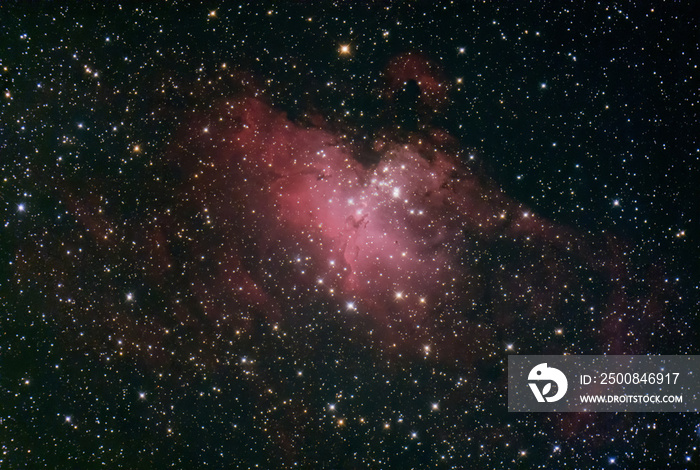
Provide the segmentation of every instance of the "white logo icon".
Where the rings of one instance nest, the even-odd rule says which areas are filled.
[[[537,383],[530,383],[528,384],[538,402],[555,402],[561,399],[566,393],[568,386],[568,382],[565,375],[558,369],[551,367],[547,367],[547,363],[541,363],[532,368],[528,376],[528,381],[545,382],[541,391]],[[552,390],[552,381],[556,384],[557,390],[554,395],[548,396]]]

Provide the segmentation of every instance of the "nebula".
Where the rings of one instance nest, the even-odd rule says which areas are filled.
[[[217,363],[222,350],[219,343],[253,333],[262,324],[301,332],[310,325],[309,312],[321,313],[342,334],[389,353],[468,363],[510,348],[554,353],[572,352],[557,337],[564,326],[577,340],[578,352],[629,353],[643,351],[649,339],[642,333],[658,322],[668,304],[659,274],[641,277],[631,271],[624,242],[610,236],[585,233],[547,220],[505,194],[472,163],[474,158],[443,130],[427,127],[421,132],[393,134],[387,128],[366,145],[356,145],[352,137],[315,117],[313,125],[301,125],[248,89],[219,100],[208,110],[192,114],[162,153],[167,172],[173,176],[148,217],[129,219],[106,209],[98,186],[86,194],[65,186],[65,203],[95,244],[90,257],[66,268],[60,257],[41,258],[42,249],[28,245],[18,253],[18,270],[44,265],[42,277],[62,279],[53,296],[62,302],[69,278],[90,277],[93,290],[73,289],[79,305],[91,305],[95,296],[116,313],[88,336],[98,344],[129,331],[136,356],[143,356],[142,345],[149,345],[147,360],[168,360],[174,337],[191,337],[197,353]],[[137,267],[141,293],[115,292],[112,276],[103,266],[115,263],[115,256]],[[90,308],[70,308],[66,318],[68,326],[79,316],[92,323],[96,312]],[[523,330],[532,331],[531,339],[510,344]]]
[[[2,397],[0,467],[23,468],[313,468],[497,468],[698,467],[697,416],[638,413],[509,413],[508,365],[512,355],[693,354],[697,345],[697,176],[697,72],[692,39],[697,37],[697,18],[679,1],[668,8],[587,6],[585,1],[534,9],[517,2],[307,2],[125,3],[102,2],[22,8],[19,1],[0,9],[4,31],[0,82],[3,235],[0,239],[0,393]]]
[[[299,394],[290,378],[302,374],[315,390],[325,387],[328,363],[369,364],[376,371],[373,393],[391,394],[391,376],[400,380],[408,369],[420,366],[445,382],[440,406],[463,410],[467,402],[505,414],[500,390],[505,390],[504,360],[511,353],[559,354],[646,353],[672,304],[658,266],[645,271],[629,262],[626,242],[610,235],[587,232],[549,220],[505,192],[479,168],[479,154],[470,152],[444,130],[432,126],[428,116],[441,105],[421,96],[441,80],[410,60],[408,66],[387,68],[388,110],[401,98],[403,84],[413,79],[419,88],[419,129],[399,129],[386,125],[363,136],[313,115],[296,121],[248,86],[226,95],[211,92],[213,105],[190,112],[162,113],[183,121],[145,177],[151,182],[133,191],[144,208],[132,214],[112,202],[126,192],[98,175],[83,185],[65,181],[57,190],[77,225],[70,238],[58,233],[21,244],[14,261],[19,277],[44,287],[35,308],[51,312],[69,350],[99,357],[108,369],[120,359],[153,371],[176,370],[172,380],[189,383],[220,372],[229,383],[245,387],[249,402],[256,408],[275,408],[266,398],[270,391],[288,396]],[[275,446],[285,446],[283,459],[295,461],[295,432],[305,429],[313,433],[307,413],[314,394],[310,391],[275,425]],[[597,432],[592,416],[550,416],[551,433],[565,439]],[[484,435],[508,433],[507,428],[481,428],[478,415],[466,417],[459,411],[444,428],[474,426]],[[344,368],[340,381],[355,374]]]
[[[614,239],[586,235],[547,221],[508,196],[454,155],[441,149],[440,140],[427,136],[406,141],[377,140],[372,147],[380,156],[378,163],[362,165],[366,158],[331,131],[319,126],[308,128],[295,123],[258,98],[243,95],[227,101],[189,124],[183,137],[167,153],[171,163],[184,173],[180,197],[194,211],[205,217],[210,234],[206,240],[217,240],[216,267],[209,277],[195,280],[201,303],[220,306],[207,311],[212,318],[230,317],[231,306],[257,311],[268,322],[283,322],[320,299],[353,330],[359,324],[382,342],[408,353],[422,354],[430,350],[447,358],[468,357],[518,324],[557,326],[568,315],[579,315],[590,308],[567,305],[570,292],[578,290],[596,306],[595,321],[613,316],[616,322],[630,306],[621,272],[626,264]],[[604,333],[597,346],[611,353],[640,346]],[[583,276],[593,273],[603,285],[587,286]],[[501,253],[493,258],[496,245]]]

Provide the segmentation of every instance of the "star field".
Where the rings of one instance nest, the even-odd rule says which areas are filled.
[[[0,468],[473,468],[700,468],[700,417],[690,413],[507,413],[506,366],[509,354],[697,354],[698,340],[698,157],[698,13],[692,4],[394,2],[133,3],[0,4],[0,307]]]

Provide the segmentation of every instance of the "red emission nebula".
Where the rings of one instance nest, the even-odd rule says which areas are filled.
[[[379,162],[366,167],[332,131],[298,126],[259,99],[245,96],[222,103],[215,111],[189,127],[184,141],[174,146],[168,157],[187,175],[181,198],[193,203],[211,226],[219,245],[215,272],[206,280],[198,279],[200,300],[214,306],[207,313],[218,320],[229,317],[232,304],[264,317],[271,323],[287,321],[307,305],[322,299],[329,314],[339,315],[349,330],[378,339],[384,348],[399,348],[403,352],[466,359],[500,338],[499,330],[516,328],[517,316],[530,325],[557,325],[565,315],[577,315],[587,307],[565,305],[564,292],[587,289],[581,276],[593,273],[607,293],[592,313],[598,325],[605,324],[597,344],[610,354],[640,349],[639,337],[629,343],[621,332],[630,328],[631,317],[646,323],[659,313],[648,298],[641,315],[629,315],[635,304],[626,294],[627,276],[620,245],[611,239],[595,239],[544,220],[471,171],[455,155],[441,150],[441,142],[429,135],[402,142],[383,140],[374,142],[374,150],[380,154]],[[495,246],[514,253],[496,263],[488,257]]]
[[[576,397],[579,379],[562,368],[569,385],[523,369],[527,381],[507,383],[514,356],[698,355],[698,219],[697,68],[697,16],[688,13],[690,2],[668,2],[670,8],[612,8],[575,1],[529,9],[519,2],[235,2],[145,2],[141,5],[83,1],[78,6],[0,6],[4,54],[0,56],[0,157],[3,222],[0,240],[0,434],[0,468],[263,468],[700,468],[700,419],[692,413],[511,412],[508,398],[557,398],[556,408],[577,402],[633,403],[591,375],[591,397]],[[685,403],[691,392],[681,379],[665,400]]]
[[[107,258],[122,257],[139,267],[145,290],[158,293],[160,305],[147,307],[140,292],[132,310],[124,309],[124,293],[95,286],[95,294],[116,313],[100,325],[98,343],[129,333],[134,354],[152,360],[171,357],[172,329],[185,327],[198,341],[196,355],[218,362],[227,349],[220,346],[263,325],[297,333],[313,328],[308,312],[328,318],[336,332],[386,353],[466,364],[507,350],[555,354],[580,352],[629,353],[644,351],[649,342],[645,333],[656,327],[667,307],[658,275],[638,276],[625,258],[625,244],[610,235],[582,232],[547,220],[508,196],[473,164],[476,160],[444,131],[425,124],[414,132],[381,131],[359,148],[355,138],[314,117],[312,125],[300,125],[251,91],[240,92],[189,119],[162,153],[165,163],[180,176],[168,189],[175,204],[151,212],[148,219],[126,220],[101,209],[102,201],[66,188],[69,207]],[[435,68],[412,55],[389,65],[383,95],[390,109],[401,86],[411,79],[420,88],[419,103],[427,113],[438,110],[448,95]],[[525,330],[548,340],[510,345]],[[579,351],[566,349],[574,333]],[[566,326],[568,342],[556,340]],[[27,265],[52,262],[26,259]]]
[[[18,270],[45,278],[44,285],[54,285],[62,314],[56,319],[73,332],[72,346],[98,352],[108,362],[117,347],[120,356],[157,368],[186,363],[200,371],[238,363],[249,353],[262,358],[280,356],[279,349],[298,344],[297,354],[316,355],[315,349],[351,346],[393,364],[427,360],[445,367],[455,367],[474,384],[471,394],[505,384],[505,375],[482,377],[509,353],[562,354],[632,354],[647,351],[671,305],[658,268],[640,269],[627,259],[625,242],[609,234],[585,232],[547,220],[506,194],[478,168],[477,160],[446,132],[425,123],[411,133],[387,127],[366,140],[312,115],[307,125],[295,121],[249,89],[220,99],[210,109],[194,113],[160,152],[170,178],[146,213],[128,218],[107,206],[106,188],[97,183],[88,192],[67,186],[62,189],[70,212],[84,228],[85,255],[67,265],[61,256],[43,256],[43,250],[29,243],[17,256]],[[423,117],[439,108],[446,94],[436,72],[416,61],[412,67],[389,70],[383,96],[391,110],[400,85],[412,79],[419,88]],[[275,382],[275,364],[255,363],[254,389],[262,393]],[[577,435],[590,419],[563,419],[554,426],[568,436]],[[121,264],[134,272],[117,289],[109,267]],[[96,328],[75,330],[76,321]],[[64,303],[65,291],[74,294]]]

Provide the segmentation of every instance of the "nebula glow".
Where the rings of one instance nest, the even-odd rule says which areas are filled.
[[[615,317],[628,307],[628,299],[610,280],[624,265],[624,260],[614,254],[608,239],[595,240],[543,220],[522,204],[512,200],[429,137],[409,142],[375,141],[380,161],[365,167],[347,144],[327,129],[302,127],[256,98],[245,96],[227,101],[189,126],[183,141],[172,147],[169,159],[187,174],[181,197],[205,216],[218,243],[218,266],[209,279],[197,279],[200,295],[221,310],[209,309],[209,315],[220,319],[229,305],[256,310],[270,321],[285,321],[298,309],[324,298],[331,311],[344,314],[351,329],[359,325],[378,332],[382,342],[415,353],[425,353],[424,345],[440,343],[440,355],[467,357],[519,317],[555,325],[560,314],[572,310],[564,305],[571,289],[587,290],[576,272],[598,272],[615,302],[595,318]],[[495,264],[488,253],[493,244],[511,246],[516,255]],[[616,338],[601,337],[611,351],[628,347]],[[494,294],[494,282],[502,293]]]

